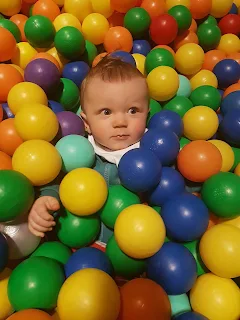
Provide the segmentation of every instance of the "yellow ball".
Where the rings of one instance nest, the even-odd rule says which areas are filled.
[[[112,14],[114,10],[112,9],[111,4],[111,0],[91,0],[93,11],[93,12],[102,14],[104,16],[107,18],[109,18]]]
[[[64,7],[64,12],[72,14],[77,17],[78,21],[79,19],[82,23],[84,19],[93,12],[91,1],[92,0],[65,0]]]
[[[80,21],[72,14],[68,13],[63,13],[56,17],[53,23],[55,28],[56,32],[60,30],[62,28],[67,26],[71,26],[76,28],[80,31],[82,30]]]
[[[202,48],[198,45],[193,43],[187,43],[179,48],[176,53],[175,56],[176,69],[182,74],[185,75],[193,75],[200,71],[202,67],[204,60],[204,52]]]
[[[0,3],[0,13],[4,14],[5,15],[10,17],[14,15],[19,13],[21,8],[22,3],[21,0],[1,0]]]
[[[217,131],[219,123],[218,118],[215,112],[211,108],[204,106],[197,106],[187,111],[183,118],[184,130],[184,136],[191,140],[207,140],[211,138]]]
[[[95,213],[101,209],[105,202],[107,198],[108,192],[107,185],[104,179],[101,174],[96,171],[92,169],[86,168],[79,168],[72,171],[65,176],[60,185],[60,189],[59,191],[61,200],[65,208],[75,215],[83,216],[87,216]]]
[[[49,142],[53,140],[58,133],[59,123],[57,117],[53,111],[48,107],[44,105],[38,104],[27,104],[23,105],[16,115],[15,118],[15,127],[20,137],[24,140],[44,140]]]
[[[57,308],[54,313],[53,315],[52,313],[52,318],[55,320],[61,320],[59,317],[58,313],[57,312]]]
[[[240,176],[240,162],[236,167],[234,173],[239,176]]]
[[[118,287],[112,278],[106,273],[97,269],[82,269],[84,270],[77,271],[66,280],[61,289],[58,298],[57,307],[59,316],[61,320],[77,320],[81,319],[88,320],[117,320],[120,309],[120,295]]]
[[[231,278],[240,277],[240,230],[232,225],[223,224],[219,224],[214,226],[205,232],[201,239],[199,248],[201,257],[203,261],[206,266],[210,271],[218,276],[226,278]]]
[[[219,220],[218,224],[219,223],[226,224],[228,225],[231,225],[238,228],[239,230],[240,228],[240,216],[238,217],[237,217],[233,219],[228,219],[230,220],[223,219]]]
[[[8,95],[8,103],[9,107],[13,113],[14,114],[15,114],[21,109],[22,105],[29,104],[42,104],[47,106],[48,104],[48,100],[46,95],[42,88],[37,85],[33,83],[27,82],[23,82],[14,86],[10,91]]]
[[[166,0],[166,4],[167,10],[171,9],[173,7],[178,5],[182,5],[190,9],[190,0]]]
[[[236,4],[237,7],[240,7],[240,0],[234,0],[233,3]]]
[[[159,66],[151,71],[148,75],[147,77],[147,81],[149,90],[150,97],[153,99],[160,101],[166,101],[170,99],[175,96],[179,87],[179,77],[177,73],[173,68],[166,66]]]
[[[210,14],[216,18],[220,18],[224,16],[230,11],[233,1],[234,0],[212,0],[212,6]]]
[[[9,64],[12,66],[17,70],[19,71],[23,78],[24,78],[24,70],[20,67],[14,64]]]
[[[132,205],[123,210],[118,217],[115,224],[114,233],[117,242],[121,250],[126,254],[133,258],[140,259],[144,259],[150,257],[156,253],[163,245],[166,233],[165,227],[163,221],[161,217],[155,210],[148,206],[141,204]]]
[[[145,67],[145,62],[146,58],[145,56],[141,54],[136,53],[131,55],[133,56],[133,57],[136,63],[136,66],[139,71],[144,75],[146,74]]]
[[[17,48],[11,60],[13,64],[14,64],[20,67],[24,70],[29,62],[30,62],[37,53],[37,49],[36,51],[29,43],[25,42],[20,42],[17,44]]]
[[[54,47],[50,49],[46,52],[48,53],[52,56],[58,61],[60,68],[61,71],[66,63],[67,64],[70,61],[66,59],[58,53],[55,47]]]
[[[203,315],[209,319],[214,320],[235,320],[239,319],[240,315],[240,291],[238,287],[233,280],[229,279],[225,279],[212,274],[213,273],[209,273],[199,276],[190,292],[190,302],[192,307],[194,311],[198,312]]]
[[[220,152],[222,156],[222,164],[221,171],[226,172],[230,171],[234,163],[234,153],[230,145],[223,141],[219,140],[209,140],[209,142],[216,146]]]
[[[208,70],[202,70],[200,71],[190,79],[192,90],[194,90],[197,88],[201,86],[207,85],[212,86],[216,88],[218,87],[218,82],[217,78],[214,73]]]
[[[82,31],[85,39],[90,41],[91,42],[96,45],[102,44],[104,40],[104,38],[106,34],[109,29],[109,23],[107,19],[102,15],[98,13],[92,13],[85,18],[82,24]]]
[[[218,47],[217,48],[217,49],[222,51],[229,55],[229,54],[234,53],[236,53],[240,51],[240,42],[239,37],[233,34],[226,34],[221,37]]]
[[[0,274],[0,320],[6,320],[14,311],[14,310],[8,298],[8,283],[11,272],[11,270],[7,268],[2,272]]]
[[[62,161],[60,156],[58,152],[54,146],[48,142],[41,140],[29,140],[20,145],[15,152],[12,159],[13,170],[20,172],[26,176],[31,182],[35,186],[41,186],[49,183],[55,179],[58,175],[61,169],[62,165]]]

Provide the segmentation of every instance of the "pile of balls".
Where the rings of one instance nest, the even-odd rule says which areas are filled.
[[[240,68],[240,0],[0,0],[0,320],[135,320],[236,320],[240,318]],[[147,126],[148,130],[140,141],[140,148],[128,152],[121,159],[118,169],[121,185],[107,187],[104,178],[92,168],[95,160],[95,153],[85,134],[84,124],[80,116],[81,104],[79,93],[82,82],[89,70],[108,54],[133,65],[146,76],[150,97],[150,109]],[[62,209],[57,219],[57,228],[43,242],[28,230],[27,217],[39,190],[43,192],[58,180]],[[98,240],[102,223],[109,232],[109,239],[105,247]]]

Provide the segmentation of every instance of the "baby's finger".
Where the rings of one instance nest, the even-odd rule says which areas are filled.
[[[38,214],[40,213],[37,213],[33,215],[29,218],[32,219],[37,225],[47,228],[49,228],[56,225],[55,221],[48,221],[43,218]]]
[[[50,231],[51,227],[45,227],[40,225],[36,223],[31,219],[30,218],[29,222],[34,230],[41,232],[45,232]]]
[[[29,222],[28,227],[29,229],[32,234],[38,237],[44,238],[42,237],[44,237],[44,233],[36,231],[31,225]]]
[[[54,219],[54,217],[47,211],[45,206],[44,206],[40,208],[38,208],[38,216],[39,216],[45,220],[46,221],[53,221]]]

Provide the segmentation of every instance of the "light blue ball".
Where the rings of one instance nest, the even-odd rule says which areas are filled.
[[[95,160],[95,153],[93,147],[89,141],[85,138],[81,136],[77,135],[68,135],[59,140],[55,146],[62,158],[62,170],[65,172],[69,172],[77,168],[82,168],[84,167],[91,168]]]
[[[186,312],[191,311],[191,308],[189,300],[187,294],[183,294],[179,295],[170,295],[168,296],[170,301],[172,313],[172,316],[175,316]]]
[[[179,88],[176,95],[179,96],[189,97],[192,91],[190,82],[188,78],[182,75],[179,75]]]

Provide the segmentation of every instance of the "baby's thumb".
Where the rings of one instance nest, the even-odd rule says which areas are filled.
[[[52,197],[51,196],[48,200],[47,204],[48,210],[55,211],[60,209],[60,205],[57,199],[56,199]]]

